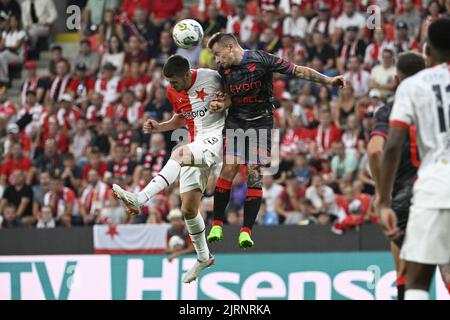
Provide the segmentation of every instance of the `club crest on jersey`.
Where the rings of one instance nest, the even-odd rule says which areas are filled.
[[[183,112],[183,116],[188,120],[193,119],[200,117],[204,117],[206,114],[208,110],[206,106],[203,109],[194,111],[187,112]]]
[[[256,71],[256,64],[254,63],[249,64],[247,65],[247,69],[250,71],[248,72],[252,72]]]

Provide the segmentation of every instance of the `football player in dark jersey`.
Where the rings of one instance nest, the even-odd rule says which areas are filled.
[[[334,86],[344,86],[344,76],[328,77],[310,68],[299,66],[263,51],[255,50],[244,50],[239,44],[234,35],[225,33],[215,33],[208,42],[208,47],[212,50],[224,85],[225,96],[219,94],[215,102],[211,102],[211,111],[222,111],[228,108],[228,113],[225,124],[225,150],[226,154],[219,179],[218,179],[214,196],[214,210],[215,218],[213,226],[208,237],[209,242],[220,241],[223,236],[222,228],[225,217],[225,210],[229,201],[232,181],[239,170],[241,164],[246,164],[247,184],[247,193],[244,206],[244,221],[239,238],[239,247],[244,248],[252,247],[254,243],[251,237],[251,231],[260,207],[262,195],[261,172],[261,167],[270,163],[271,139],[273,124],[273,118],[272,113],[274,108],[273,89],[273,73],[278,72],[314,82]]]
[[[405,286],[405,278],[406,272],[405,263],[399,259],[400,249],[402,245],[406,228],[413,191],[413,185],[416,177],[419,164],[415,133],[415,127],[411,126],[409,136],[403,145],[401,159],[396,175],[392,197],[392,207],[397,216],[397,223],[398,227],[403,233],[391,241],[391,249],[396,267],[397,277],[398,299],[403,301]],[[380,170],[384,144],[388,135],[389,125],[389,118],[393,104],[393,100],[387,103],[376,111],[375,115],[376,121],[374,128],[371,133],[371,138],[368,145],[368,156],[370,169],[378,192],[382,175]],[[406,52],[399,55],[397,63],[397,74],[399,82],[416,73],[425,68],[425,59],[419,54],[412,52]]]

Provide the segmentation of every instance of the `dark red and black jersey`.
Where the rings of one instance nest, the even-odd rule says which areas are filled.
[[[294,68],[294,64],[266,52],[257,50],[246,50],[240,65],[234,65],[229,68],[225,69],[221,67],[219,70],[225,90],[231,95],[232,105],[229,110],[228,117],[239,120],[248,121],[255,120],[266,115],[268,110],[271,112],[273,108],[273,73],[276,72],[289,75],[293,74]]]
[[[393,199],[395,199],[397,193],[406,187],[412,187],[417,175],[417,171],[420,164],[418,157],[417,143],[416,142],[415,126],[410,126],[409,133],[410,133],[402,147],[401,158],[396,175],[393,192]],[[377,110],[375,114],[376,123],[371,133],[371,136],[381,136],[386,139],[388,135],[389,125],[389,117],[392,110],[393,102],[389,102]]]

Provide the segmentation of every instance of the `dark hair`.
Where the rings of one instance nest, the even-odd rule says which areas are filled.
[[[114,38],[116,38],[118,42],[118,52],[120,53],[124,51],[124,46],[122,41],[117,35],[113,34],[111,36],[108,41],[108,53],[113,53],[111,47],[111,40]]]
[[[394,57],[394,51],[393,50],[389,48],[386,48],[382,51],[384,52],[382,53],[387,52],[393,57]]]
[[[216,43],[224,43],[225,41],[232,42],[236,44],[238,44],[239,43],[237,39],[233,34],[229,33],[226,33],[218,32],[214,34],[213,34],[209,40],[207,46],[210,50]]]
[[[440,53],[446,53],[446,54],[450,52],[450,18],[441,18],[431,23],[428,29],[428,39],[433,48],[437,49]]]
[[[175,76],[180,76],[186,74],[190,69],[189,61],[184,57],[180,55],[171,55],[163,67],[163,75],[167,78],[169,78]]]
[[[54,45],[53,47],[52,45],[51,51],[57,51],[62,52],[62,47],[58,45]]]
[[[85,44],[87,44],[89,47],[91,44],[91,43],[88,39],[84,39],[80,41],[80,45]]]
[[[75,158],[73,154],[69,152],[67,154],[66,152],[63,156],[63,161],[68,160],[75,160]]]
[[[15,211],[17,210],[16,206],[12,203],[11,202],[7,202],[7,203],[4,208],[5,212],[7,208],[8,209],[13,209]]]
[[[16,19],[17,23],[17,30],[22,30],[22,24],[21,17],[20,17],[17,15],[14,14],[10,16],[9,19],[14,18]],[[11,27],[9,25],[7,32],[10,32],[11,31]]]
[[[403,74],[407,77],[411,76],[422,70],[426,68],[425,61],[424,57],[420,54],[412,51],[407,51],[409,52],[404,52],[399,54],[396,68]]]
[[[27,90],[26,92],[26,96],[30,95],[34,95],[36,98],[36,91],[32,90]]]

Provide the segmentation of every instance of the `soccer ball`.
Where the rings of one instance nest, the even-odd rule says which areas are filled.
[[[203,38],[204,32],[202,26],[196,21],[192,19],[185,19],[178,22],[174,27],[172,36],[175,43],[178,47],[185,49],[192,49],[200,44]]]

